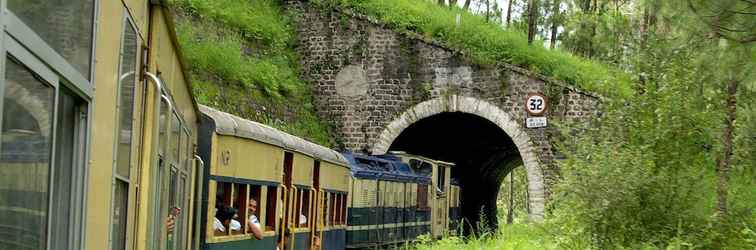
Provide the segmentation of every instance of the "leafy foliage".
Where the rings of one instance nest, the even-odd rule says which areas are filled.
[[[347,9],[376,18],[381,22],[388,24],[399,32],[409,32],[421,34],[427,38],[438,40],[450,47],[464,52],[476,62],[483,64],[494,64],[498,62],[504,62],[520,66],[538,73],[543,74],[587,90],[610,96],[628,96],[632,94],[629,77],[622,72],[588,60],[579,58],[564,52],[547,49],[537,44],[528,45],[526,36],[514,30],[506,30],[497,24],[486,22],[484,17],[472,14],[457,7],[445,7],[437,5],[430,1],[376,0],[316,0],[315,3],[325,7]],[[457,15],[461,18],[458,26],[455,22]]]

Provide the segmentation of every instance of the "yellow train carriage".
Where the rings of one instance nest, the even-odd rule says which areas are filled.
[[[203,249],[286,249],[310,249],[318,245],[325,249],[343,249],[343,232],[345,225],[349,169],[346,161],[339,153],[260,124],[204,106],[200,106],[203,114],[200,131],[199,150],[201,158],[206,162],[202,210],[203,229],[201,235]],[[251,229],[255,221],[259,221],[259,226],[264,230],[261,239],[256,239]],[[230,211],[237,214],[230,219],[220,211]]]
[[[451,169],[455,164],[431,159],[416,155],[409,154],[399,151],[389,152],[398,157],[404,162],[408,164],[416,173],[431,177],[431,187],[426,190],[418,190],[428,197],[428,204],[430,212],[429,216],[431,224],[430,229],[431,236],[435,238],[440,238],[449,233],[450,218],[449,211],[449,204],[455,197],[450,195],[451,187],[450,179]]]
[[[0,249],[188,249],[190,224],[193,165],[193,149],[196,139],[197,109],[184,73],[169,14],[161,1],[29,0],[0,1],[3,8],[0,26],[3,30],[0,40],[0,96],[1,130],[0,163]]]

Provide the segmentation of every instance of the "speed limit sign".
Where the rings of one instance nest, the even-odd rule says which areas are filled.
[[[539,116],[544,114],[548,107],[547,98],[543,95],[539,93],[529,93],[525,101],[525,109],[530,115]]]

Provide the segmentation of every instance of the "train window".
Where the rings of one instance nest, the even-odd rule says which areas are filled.
[[[260,213],[262,204],[260,199],[261,195],[261,186],[255,185],[249,185],[249,194],[247,202],[247,207],[245,217],[246,221],[247,222],[243,224],[246,225],[246,233],[252,233],[252,232],[249,226],[252,223],[257,223],[259,227],[262,222],[259,218],[260,218]]]
[[[136,81],[137,59],[138,61],[138,43],[137,34],[128,18],[124,20],[123,26],[124,30],[121,45],[121,53],[118,82],[119,88],[117,111],[118,116],[116,138],[116,154],[114,182],[113,215],[111,233],[113,237],[112,249],[125,249],[127,238],[128,205],[129,201],[129,188],[132,181],[130,178],[132,151],[132,144],[136,136],[133,127],[133,123],[135,108],[135,99],[137,94]]]
[[[184,129],[184,131],[182,134],[181,141],[182,141],[184,145],[180,147],[182,147],[181,154],[181,159],[183,160],[178,163],[182,165],[184,171],[189,172],[190,172],[192,155],[193,154],[192,149],[192,144],[190,140],[190,135],[188,131],[189,130]]]
[[[347,203],[347,196],[346,194],[342,194],[341,197],[341,218],[340,223],[341,225],[345,225],[346,223]]]
[[[81,216],[81,191],[83,187],[84,165],[79,157],[81,151],[85,146],[83,141],[86,119],[80,115],[87,110],[82,101],[71,92],[61,86],[56,93],[56,89],[49,85],[47,80],[34,73],[37,69],[28,68],[14,58],[7,57],[5,71],[2,122],[0,130],[2,145],[0,152],[0,207],[5,208],[0,210],[0,249],[15,249],[21,246],[31,249],[42,249],[73,248],[80,243],[74,240],[78,235],[77,216]],[[47,247],[48,239],[56,244]]]
[[[305,228],[308,226],[308,222],[310,206],[310,190],[302,189],[304,190],[299,190],[299,194],[301,198],[298,199],[301,200],[301,205],[299,211],[300,211],[300,215],[298,219],[298,225],[297,227],[301,228]]]
[[[90,79],[91,60],[93,40],[94,0],[78,0],[60,1],[38,0],[9,0],[6,7],[13,12],[19,19],[39,36],[47,45],[61,56],[86,78]],[[42,17],[57,17],[55,18],[40,18]]]
[[[337,220],[338,216],[336,213],[338,204],[336,202],[336,193],[329,193],[328,198],[329,203],[330,201],[330,206],[328,206],[328,216],[329,214],[328,223],[330,225],[336,225],[336,218]]]
[[[429,209],[428,198],[428,185],[424,184],[418,184],[417,193],[417,209],[420,210],[427,210]]]
[[[0,181],[4,189],[0,193],[0,207],[16,209],[4,209],[0,211],[0,226],[15,230],[3,230],[0,242],[8,242],[6,247],[25,246],[34,249],[45,249],[46,229],[48,199],[48,178],[52,144],[54,89],[46,85],[25,68],[9,58],[6,64],[6,72],[3,121],[2,128],[2,153],[0,160]],[[10,93],[24,93],[22,98],[19,94],[14,95]],[[5,244],[0,243],[0,248]]]
[[[171,159],[174,163],[179,161],[179,149],[181,144],[180,139],[180,134],[182,125],[180,120],[177,114],[173,113],[171,117],[171,126],[170,145],[169,152]]]
[[[436,182],[437,182],[438,191],[443,193],[444,191],[445,193],[445,185],[446,169],[447,168],[442,165],[437,165],[437,167],[438,173]]]
[[[325,192],[323,194],[323,211],[321,220],[323,223],[323,225],[330,225],[328,218],[330,218],[329,215],[329,207],[329,193]]]
[[[267,186],[266,188],[267,192],[266,197],[265,212],[266,212],[264,225],[265,227],[265,231],[275,231],[276,227],[276,223],[278,196],[278,188],[275,186]]]
[[[214,219],[214,236],[223,236],[229,234],[229,230],[230,220],[232,216],[229,212],[229,208],[231,208],[232,194],[232,183],[218,182],[217,181],[216,190],[215,212]]]
[[[233,188],[234,198],[232,206],[235,212],[230,222],[230,228],[231,233],[235,235],[244,233],[242,225],[246,225],[247,217],[247,207],[248,197],[247,193],[248,186],[243,184],[233,184]]]

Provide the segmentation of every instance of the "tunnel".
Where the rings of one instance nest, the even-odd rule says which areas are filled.
[[[521,162],[521,156],[511,138],[498,126],[485,118],[472,114],[460,112],[444,112],[421,119],[404,129],[389,147],[389,151],[402,151],[435,159],[455,163],[451,173],[451,178],[458,180],[462,190],[461,197],[461,212],[464,219],[464,231],[468,234],[479,229],[479,225],[484,225],[490,229],[496,229],[498,225],[496,201],[499,189],[505,177],[513,166],[519,165],[511,163]]]

